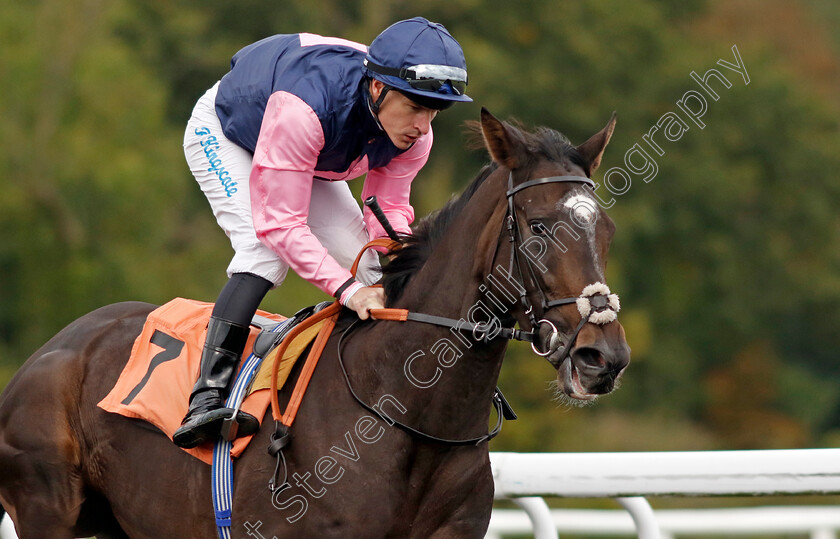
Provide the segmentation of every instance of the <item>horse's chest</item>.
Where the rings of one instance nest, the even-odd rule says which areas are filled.
[[[302,436],[294,441],[295,450],[287,455],[289,487],[270,494],[265,488],[246,497],[252,509],[244,511],[242,525],[259,520],[274,530],[286,529],[290,532],[322,537],[428,537],[454,521],[469,520],[469,528],[484,529],[492,502],[493,486],[489,468],[478,465],[483,456],[473,448],[467,449],[463,455],[441,454],[440,450],[418,449],[406,444],[403,433],[395,433],[389,428],[373,443],[375,431],[363,419],[360,432],[369,435],[367,439],[357,436],[355,427],[336,434],[334,441],[309,444],[308,452]],[[473,535],[461,530],[460,537]]]

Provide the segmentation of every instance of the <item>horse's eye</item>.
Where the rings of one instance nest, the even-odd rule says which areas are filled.
[[[545,236],[547,232],[546,227],[539,221],[533,221],[529,223],[530,230],[533,234],[537,236]]]

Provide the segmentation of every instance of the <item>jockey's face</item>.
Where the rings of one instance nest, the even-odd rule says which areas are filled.
[[[431,123],[437,114],[437,110],[424,107],[417,104],[399,92],[392,90],[387,93],[380,107],[378,118],[380,123],[394,145],[400,149],[407,149],[419,138],[429,132]],[[370,92],[374,102],[378,99],[384,87],[383,82],[373,79],[371,83]]]

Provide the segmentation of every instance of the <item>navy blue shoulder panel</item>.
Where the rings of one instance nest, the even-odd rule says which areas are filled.
[[[301,46],[299,35],[294,34],[272,36],[245,47],[234,56],[231,62],[231,71],[222,78],[216,100],[216,109],[226,137],[253,153],[255,149],[267,101],[272,93],[280,90],[296,95],[311,107],[321,122],[325,143],[317,162],[316,170],[338,172],[346,171],[351,164],[363,155],[367,155],[370,168],[384,166],[400,152],[375,122],[367,106],[363,67],[364,51],[338,44],[325,44]]]

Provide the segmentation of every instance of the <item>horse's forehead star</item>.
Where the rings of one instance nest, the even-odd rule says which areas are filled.
[[[563,206],[573,212],[578,221],[582,223],[586,222],[590,222],[597,218],[597,207],[593,198],[586,194],[578,192],[569,195],[559,202],[558,209]]]

